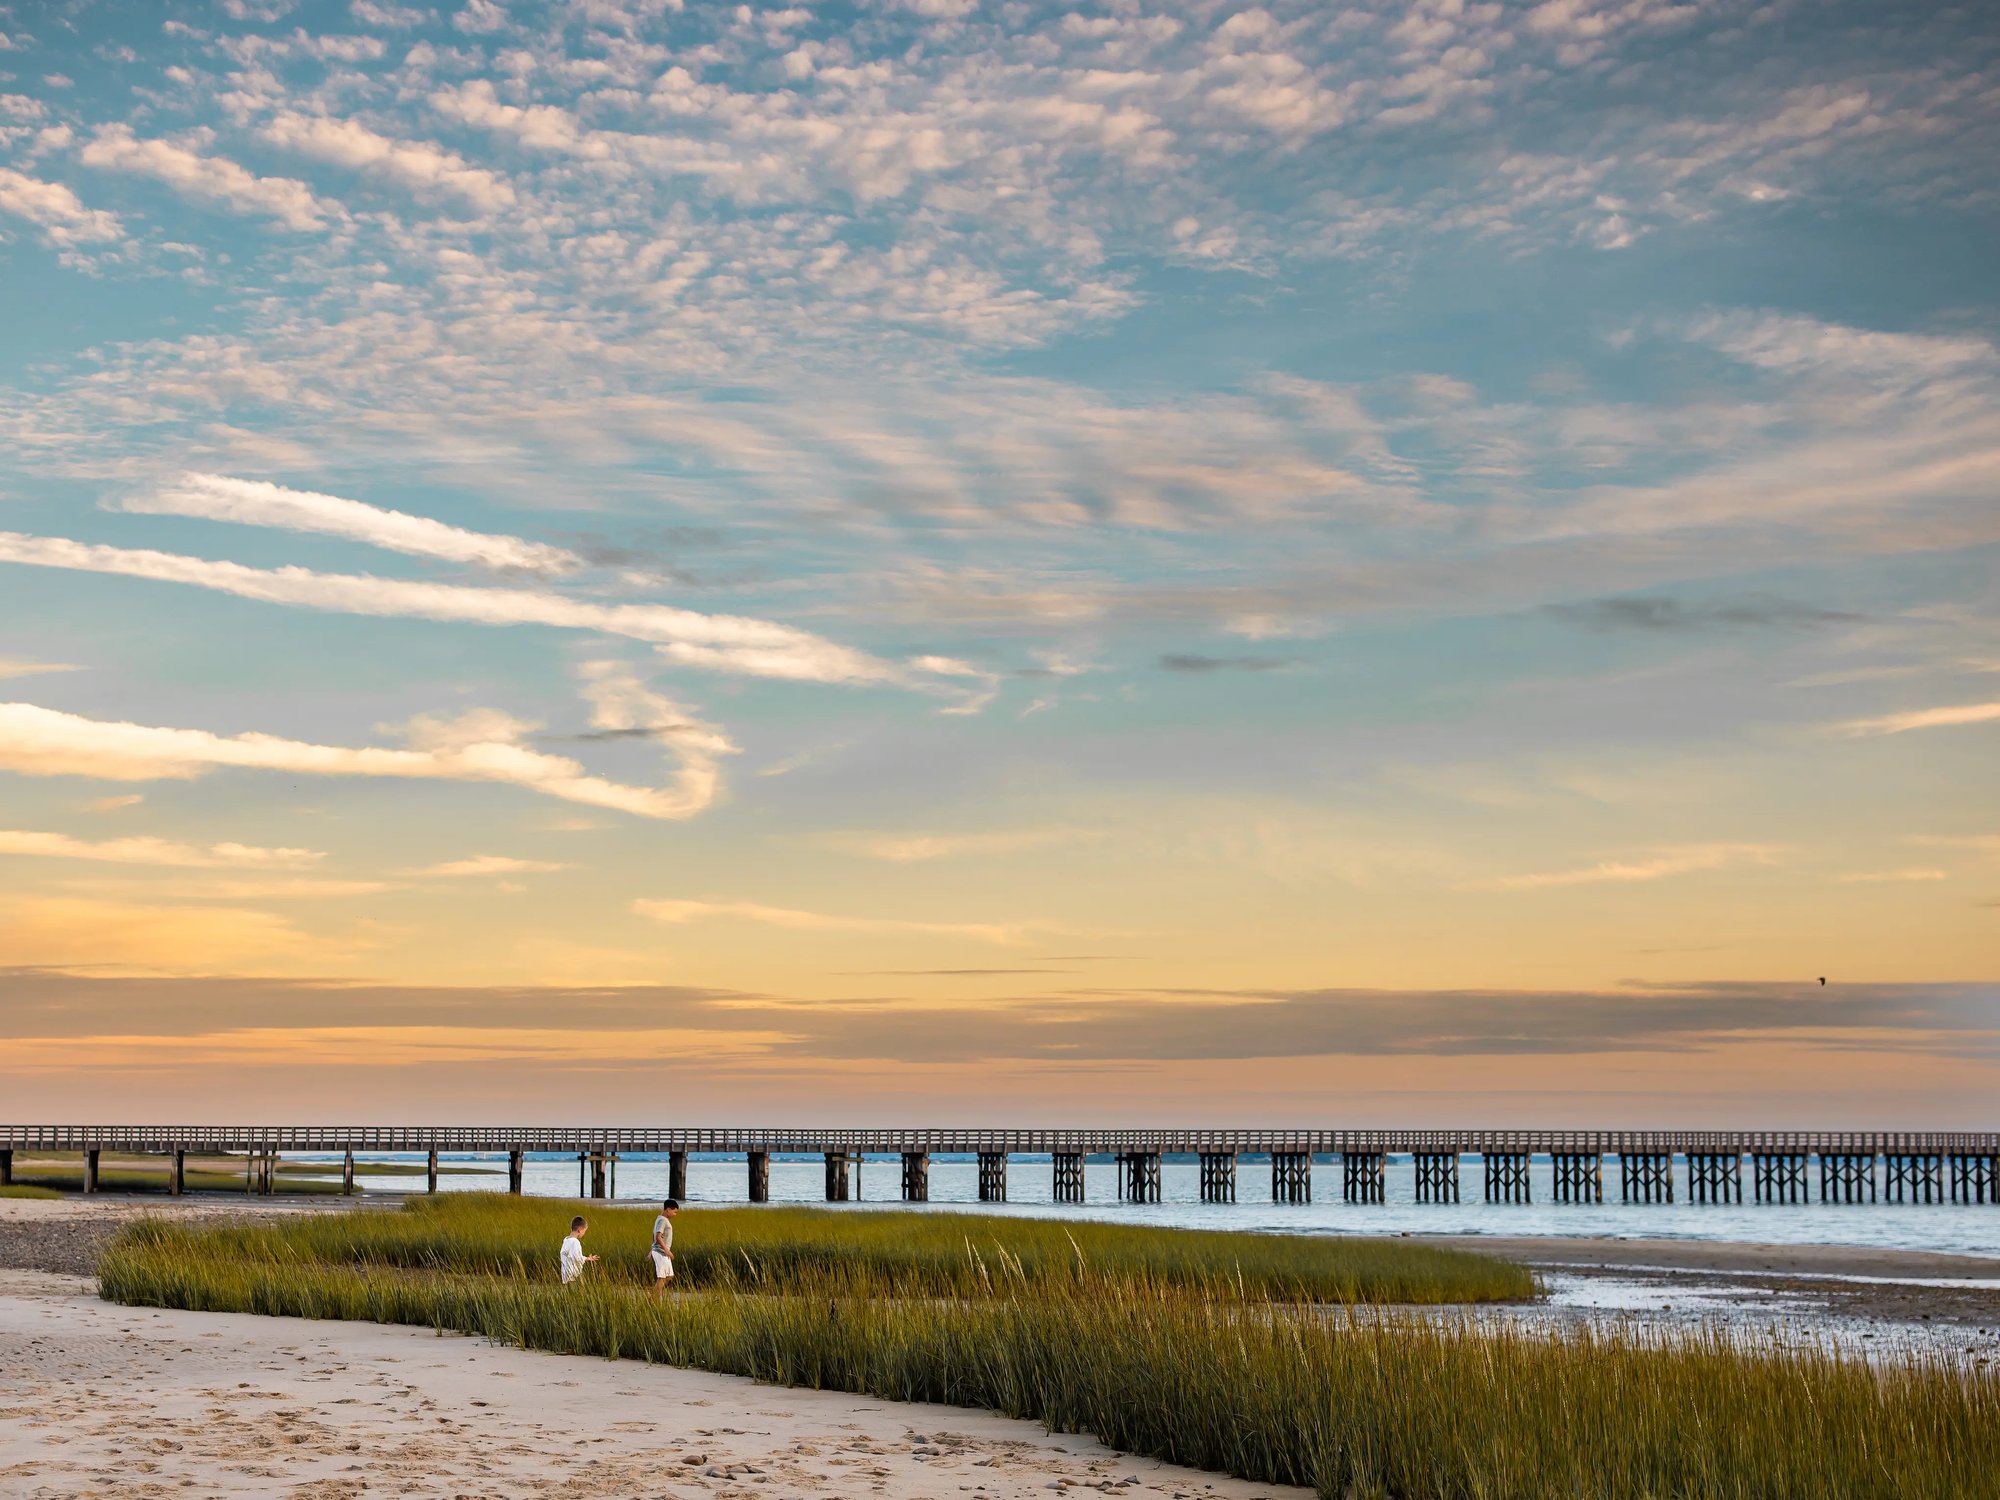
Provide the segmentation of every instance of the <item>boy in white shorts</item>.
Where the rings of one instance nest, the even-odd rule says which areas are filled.
[[[672,1258],[673,1222],[678,1210],[677,1200],[668,1199],[663,1202],[662,1211],[656,1218],[653,1228],[651,1255],[656,1278],[653,1293],[656,1298],[662,1295],[674,1274]]]

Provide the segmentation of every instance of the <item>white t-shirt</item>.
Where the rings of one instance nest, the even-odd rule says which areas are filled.
[[[580,1239],[573,1234],[565,1237],[560,1252],[560,1279],[565,1285],[574,1282],[582,1275],[585,1267],[585,1253]]]
[[[653,1227],[654,1241],[654,1251],[671,1255],[673,1240],[673,1221],[663,1213],[657,1217]]]

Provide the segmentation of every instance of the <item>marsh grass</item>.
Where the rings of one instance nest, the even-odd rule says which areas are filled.
[[[475,1334],[520,1347],[688,1366],[783,1384],[985,1408],[1092,1435],[1117,1448],[1266,1482],[1305,1485],[1338,1500],[1589,1500],[1633,1497],[1960,1500],[2000,1495],[2000,1380],[1926,1357],[1881,1367],[1819,1351],[1738,1348],[1713,1331],[1647,1337],[1582,1330],[1531,1333],[1471,1325],[1460,1317],[1268,1302],[1215,1283],[1197,1287],[1135,1271],[1031,1277],[1019,1261],[992,1262],[976,1296],[854,1296],[851,1280],[814,1265],[657,1301],[613,1279],[561,1288],[521,1268],[494,1272],[328,1263],[298,1237],[251,1238],[169,1224],[141,1224],[118,1238],[100,1266],[103,1296],[133,1304],[410,1324]]]
[[[0,1198],[29,1199],[61,1199],[64,1195],[55,1189],[40,1185],[16,1183],[0,1187]]]
[[[169,1185],[170,1164],[163,1158],[135,1157],[103,1162],[99,1174],[100,1192],[167,1193]],[[82,1192],[84,1171],[81,1158],[17,1161],[14,1175],[17,1182],[74,1193]],[[245,1192],[244,1164],[240,1158],[233,1162],[219,1158],[189,1159],[183,1183],[188,1192]],[[287,1194],[339,1194],[339,1180],[327,1181],[319,1176],[294,1173],[291,1164],[282,1164],[275,1179],[276,1191]]]
[[[1032,1285],[1075,1279],[1087,1269],[1098,1278],[1141,1276],[1162,1285],[1225,1288],[1231,1296],[1283,1301],[1441,1303],[1514,1300],[1534,1295],[1533,1276],[1517,1265],[1461,1251],[1382,1240],[1229,1233],[979,1215],[760,1207],[687,1210],[678,1219],[675,1260],[680,1286],[725,1289],[783,1288],[803,1276],[857,1294],[979,1296],[1002,1270]],[[654,1212],[478,1193],[410,1200],[401,1212],[314,1216],[213,1230],[242,1252],[368,1265],[553,1277],[558,1245],[573,1211],[590,1217],[589,1248],[600,1256],[599,1278],[649,1286],[653,1275],[647,1258]]]

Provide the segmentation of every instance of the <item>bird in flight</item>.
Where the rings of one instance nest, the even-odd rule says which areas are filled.
[[[1819,976],[1818,982],[1821,987],[1825,987],[1827,983],[1827,979],[1823,976]]]

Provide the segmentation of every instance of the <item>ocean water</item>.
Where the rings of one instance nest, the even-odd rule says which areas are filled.
[[[1340,1201],[1339,1166],[1316,1164],[1311,1204],[1271,1202],[1269,1168],[1259,1161],[1239,1165],[1237,1204],[1199,1203],[1199,1167],[1170,1161],[1163,1164],[1161,1204],[1119,1203],[1114,1164],[1087,1163],[1085,1204],[1055,1204],[1049,1161],[1023,1157],[1009,1163],[1007,1204],[979,1205],[975,1161],[934,1156],[929,1169],[930,1203],[913,1207],[1299,1234],[1423,1234],[1640,1238],[1852,1246],[2000,1256],[2000,1205],[1898,1204],[1695,1205],[1687,1202],[1685,1166],[1676,1163],[1676,1203],[1641,1206],[1618,1203],[1615,1164],[1607,1163],[1604,1204],[1560,1205],[1551,1202],[1550,1167],[1539,1158],[1532,1168],[1531,1204],[1485,1204],[1476,1160],[1461,1164],[1461,1205],[1417,1204],[1408,1158],[1389,1158],[1385,1204],[1351,1206]],[[868,1158],[859,1170],[859,1204],[824,1205],[824,1164],[815,1157],[770,1162],[770,1201],[842,1208],[900,1206],[900,1163],[896,1157]],[[747,1169],[743,1160],[689,1160],[687,1202],[691,1208],[747,1202]],[[618,1201],[638,1204],[666,1196],[668,1160],[626,1156],[617,1164]],[[580,1194],[576,1161],[529,1159],[524,1186],[529,1194],[572,1199]],[[440,1176],[440,1191],[505,1191],[505,1157],[449,1157],[451,1164],[496,1165],[495,1176]],[[366,1188],[408,1193],[410,1177],[367,1174],[367,1159],[357,1157],[357,1181]],[[421,1156],[399,1155],[374,1160],[421,1161]]]

